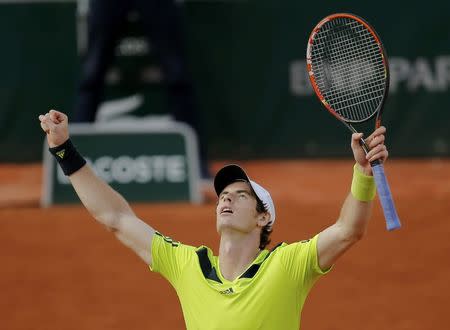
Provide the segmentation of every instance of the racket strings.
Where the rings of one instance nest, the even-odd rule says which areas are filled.
[[[362,76],[373,73],[373,67],[366,65],[368,62],[364,60],[364,56],[367,60],[371,53],[371,49],[366,49],[359,39],[351,38],[346,38],[347,34],[340,33],[341,35],[331,39],[333,42],[330,48],[336,53],[337,59],[343,59],[342,64],[336,65],[336,62],[331,61],[333,72],[334,83],[338,84],[337,88],[330,89],[332,93],[328,97],[333,97],[337,98],[333,105],[338,111],[351,110],[351,105],[354,105],[358,117],[367,117],[372,113],[371,106],[363,101],[370,102],[377,99],[376,97],[365,97],[358,92],[358,88],[359,80],[355,78],[358,74]],[[352,95],[336,95],[335,91],[339,89],[346,88]],[[348,116],[348,114],[343,113],[340,115]],[[360,51],[354,51],[357,47]],[[369,90],[369,93],[373,93],[373,90]]]
[[[334,107],[341,112],[346,109],[350,109],[352,104],[356,106],[363,106],[361,107],[356,107],[358,117],[368,117],[371,113],[371,107],[363,101],[370,102],[377,99],[374,97],[364,98],[365,95],[361,95],[357,90],[359,82],[355,77],[359,74],[367,74],[366,72],[372,73],[373,68],[365,66],[362,58],[367,57],[370,53],[370,49],[369,51],[361,47],[361,42],[354,42],[360,40],[353,38],[346,38],[346,34],[340,33],[343,31],[338,31],[341,35],[335,36],[331,39],[333,42],[330,48],[337,54],[336,57],[344,60],[342,64],[336,65],[336,61],[333,62],[329,54],[324,54],[330,58],[333,72],[332,78],[334,78],[333,84],[337,84],[337,88],[330,88],[331,95],[327,95],[330,99],[335,96],[336,100]],[[343,95],[339,96],[335,91],[344,88],[353,95]],[[353,50],[356,46],[363,50],[358,52]],[[373,93],[373,89],[369,92]],[[346,115],[344,112],[342,115]]]
[[[339,18],[328,22],[323,25],[314,38],[311,51],[312,68],[318,88],[325,99],[336,112],[347,120],[356,121],[362,121],[372,116],[376,111],[383,98],[386,82],[386,75],[385,66],[381,49],[377,41],[369,30],[362,24],[355,20],[348,18]]]
[[[339,62],[335,61],[334,66],[336,69],[336,75],[342,74],[348,69],[355,71],[358,70],[361,72],[366,71],[373,73],[373,66],[369,65],[372,61],[376,63],[379,53],[379,49],[377,44],[370,33],[368,34],[363,25],[352,24],[354,29],[345,31],[340,36],[332,38],[331,41],[333,42],[331,50],[336,52],[336,58]],[[349,32],[357,35],[361,38],[349,38]],[[360,37],[369,37],[369,41]],[[358,59],[358,65],[349,65],[355,63]],[[380,67],[383,68],[383,63],[379,62]],[[336,66],[336,62],[340,64],[343,64],[339,66]]]

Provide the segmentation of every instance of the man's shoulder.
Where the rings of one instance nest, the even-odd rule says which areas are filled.
[[[317,239],[317,235],[313,237],[308,239],[303,239],[298,241],[292,242],[288,242],[284,241],[280,243],[270,250],[269,253],[272,255],[276,255],[281,256],[281,255],[293,253],[296,254],[302,251],[306,251],[316,244]]]
[[[280,251],[286,248],[293,246],[302,245],[310,243],[316,238],[314,236],[313,238],[305,239],[297,241],[291,242],[282,241],[270,250],[270,252],[273,252]]]
[[[188,251],[191,253],[195,254],[197,251],[205,249],[209,252],[207,253],[212,255],[212,250],[208,247],[204,245],[196,246],[188,244],[185,243],[177,240],[169,236],[167,236],[157,231],[155,231],[155,235],[157,243],[155,244],[167,245],[165,246],[176,248],[176,250],[181,250]]]

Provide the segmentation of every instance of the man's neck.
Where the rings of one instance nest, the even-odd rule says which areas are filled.
[[[222,276],[227,280],[232,281],[241,274],[242,274],[247,267],[253,262],[260,252],[259,247],[259,235],[250,234],[250,235],[241,236],[223,233],[221,237],[219,252],[219,263]]]

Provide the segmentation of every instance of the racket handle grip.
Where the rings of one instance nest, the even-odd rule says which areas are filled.
[[[384,172],[384,166],[380,163],[376,164],[372,163],[372,170],[373,174],[376,184],[379,198],[385,217],[387,230],[391,231],[400,228],[401,224],[398,216],[396,210],[392,197],[388,182]]]

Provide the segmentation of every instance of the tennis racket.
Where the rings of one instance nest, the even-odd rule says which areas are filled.
[[[353,133],[357,132],[351,124],[366,122],[375,116],[375,128],[380,127],[382,111],[388,94],[389,84],[389,70],[387,57],[380,39],[372,27],[360,17],[345,12],[328,16],[319,22],[313,30],[308,40],[306,59],[310,82],[316,94],[326,109],[346,126]],[[401,227],[384,170],[382,163],[378,160],[371,163],[378,194],[383,209],[387,230],[393,230]],[[360,144],[366,153],[370,150],[362,138]]]

